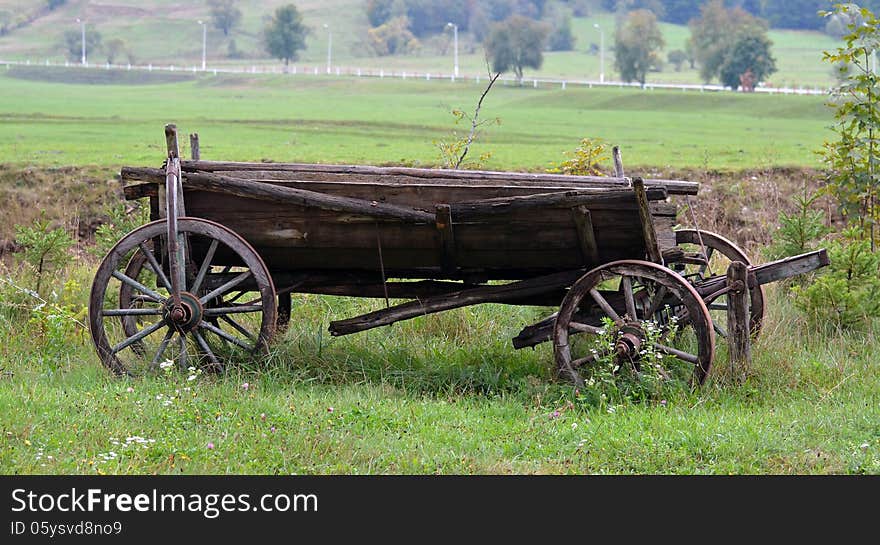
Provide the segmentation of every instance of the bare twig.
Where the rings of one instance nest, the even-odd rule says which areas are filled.
[[[471,119],[472,126],[462,153],[455,164],[454,168],[458,169],[469,151],[469,147],[473,141],[476,135],[476,130],[479,125],[478,120],[479,112],[483,101],[491,89],[495,82],[500,76],[502,72],[497,72],[490,80],[486,88],[483,92],[477,104],[474,115]]]

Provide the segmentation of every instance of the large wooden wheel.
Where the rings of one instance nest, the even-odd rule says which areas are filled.
[[[697,287],[706,279],[714,276],[726,274],[728,266],[734,261],[739,261],[749,266],[753,264],[744,251],[731,241],[713,232],[693,229],[676,230],[676,244],[687,253],[702,254],[702,246],[706,247],[706,263],[675,263],[670,266]],[[727,313],[727,296],[723,294],[709,300],[704,300],[710,312],[716,332],[724,338],[728,336]],[[764,289],[761,285],[750,288],[750,327],[753,335],[757,336],[760,332],[764,316]]]
[[[599,357],[613,357],[637,366],[641,355],[650,342],[654,350],[671,356],[692,366],[692,380],[701,385],[709,373],[714,357],[715,334],[709,312],[699,295],[690,283],[672,270],[650,262],[633,260],[625,260],[608,263],[589,271],[571,287],[563,301],[555,321],[553,339],[556,364],[559,375],[579,385],[584,384],[580,369],[593,365]],[[667,344],[665,336],[648,335],[645,328],[657,323],[656,317],[663,312],[678,313],[677,319],[681,319],[671,344]],[[596,337],[609,334],[604,328],[603,318],[610,319],[614,344],[612,351],[603,353],[596,350]]]
[[[89,324],[93,340],[102,363],[118,374],[138,375],[157,368],[164,362],[171,361],[184,368],[192,365],[221,371],[226,361],[265,349],[274,332],[276,318],[275,291],[271,276],[261,258],[247,242],[229,229],[208,220],[182,217],[177,219],[177,231],[187,245],[178,297],[174,297],[165,252],[167,248],[167,222],[159,221],[145,225],[129,233],[114,246],[99,266],[92,285],[89,308]]]

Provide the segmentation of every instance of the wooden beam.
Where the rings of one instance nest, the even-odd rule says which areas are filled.
[[[742,381],[746,378],[751,366],[751,347],[750,338],[751,334],[750,315],[750,295],[748,283],[749,270],[747,265],[740,261],[734,261],[729,265],[726,276],[728,291],[726,295],[727,301],[727,313],[729,358],[731,375],[737,380]]]
[[[662,258],[660,249],[657,241],[657,237],[649,204],[649,198],[642,178],[635,178],[633,181],[633,189],[635,193],[647,254],[649,260],[655,263],[662,263]]]
[[[307,190],[279,186],[267,183],[241,180],[220,175],[190,172],[185,174],[187,187],[200,190],[234,195],[242,197],[314,208],[360,215],[377,218],[388,219],[417,223],[434,223],[435,218],[434,214],[412,208],[331,195]]]
[[[441,265],[441,270],[446,274],[450,274],[456,270],[455,257],[455,247],[451,208],[449,204],[439,204],[435,206],[436,214],[435,223],[440,235]]]
[[[453,203],[451,208],[456,221],[468,221],[492,215],[511,213],[515,211],[538,208],[570,208],[582,205],[588,207],[632,203],[634,207],[639,205],[630,189],[615,189],[602,191],[590,190],[579,190],[562,192],[542,193],[525,196],[504,197],[465,202]],[[647,212],[650,216],[650,211],[647,207],[648,200],[658,201],[666,198],[667,193],[664,188],[654,188],[644,193]]]
[[[815,270],[830,264],[825,248],[757,266],[749,267],[750,278],[754,278],[754,282],[750,280],[750,288],[789,278]],[[726,287],[727,283],[726,275],[720,275],[708,279],[694,286],[700,295],[705,298]]]
[[[582,255],[585,263],[588,267],[593,267],[599,265],[599,255],[590,212],[587,206],[581,205],[571,209],[572,214],[576,227]]]
[[[383,167],[360,165],[324,165],[305,163],[273,163],[198,161],[182,161],[183,172],[203,171],[207,172],[257,170],[264,171],[318,172],[349,174],[367,176],[405,176],[414,178],[431,179],[461,180],[471,182],[478,181],[556,183],[569,184],[573,187],[629,187],[630,179],[598,176],[580,176],[556,174],[468,170],[435,169],[402,167]],[[665,187],[670,194],[681,195],[696,195],[699,189],[700,183],[680,180],[646,179],[647,187]]]
[[[331,322],[329,329],[333,336],[340,336],[367,330],[420,316],[466,306],[484,303],[497,303],[512,299],[528,297],[554,291],[570,285],[583,274],[582,268],[528,279],[501,285],[492,285],[463,290],[446,295],[406,303],[345,320]]]

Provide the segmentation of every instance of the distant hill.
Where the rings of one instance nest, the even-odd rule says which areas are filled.
[[[64,31],[81,29],[77,17],[86,20],[86,32],[97,30],[105,43],[115,39],[123,40],[128,54],[117,56],[116,63],[153,64],[173,64],[184,68],[201,65],[202,29],[198,20],[209,20],[209,8],[204,1],[184,2],[169,0],[69,0],[51,12],[40,8],[44,3],[25,0],[0,0],[0,21],[15,19],[26,23],[0,37],[0,59],[63,62],[66,54],[63,39]],[[312,32],[297,64],[323,68],[327,61],[328,31],[332,33],[332,64],[336,66],[415,73],[450,73],[452,69],[451,32],[422,39],[422,48],[414,55],[371,56],[363,41],[369,27],[364,0],[303,0],[295,2]],[[615,23],[613,13],[592,9],[587,17],[573,17],[572,28],[576,40],[574,52],[546,52],[543,70],[526,72],[526,76],[598,79],[600,71],[600,31],[593,26],[598,24],[604,33],[605,51],[605,72],[608,79],[615,79],[611,47]],[[773,85],[787,86],[826,87],[833,82],[831,69],[821,61],[823,51],[836,47],[839,41],[818,31],[771,30],[778,70],[771,78]],[[244,14],[241,25],[226,38],[221,31],[209,26],[207,37],[207,57],[210,66],[276,63],[262,50],[260,35],[266,15],[290,0],[239,0],[237,4]],[[464,31],[459,37],[460,66],[463,74],[484,74],[486,70],[481,45]],[[686,65],[679,73],[668,63],[662,71],[648,74],[649,82],[701,83],[697,72]],[[663,59],[669,51],[682,48],[690,32],[685,25],[661,23],[667,44]],[[103,64],[108,59],[104,51],[94,51],[87,54],[89,62]],[[229,54],[232,40],[237,54]]]

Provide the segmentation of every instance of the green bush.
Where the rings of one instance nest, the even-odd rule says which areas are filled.
[[[53,228],[43,214],[29,226],[16,226],[16,240],[23,248],[21,255],[26,265],[31,268],[34,275],[34,289],[38,295],[45,284],[51,283],[51,277],[68,263],[72,257],[69,251],[75,242],[64,228]],[[50,277],[49,282],[44,281],[48,275]]]
[[[796,305],[806,314],[808,321],[817,326],[837,327],[847,329],[864,329],[872,319],[880,316],[880,255],[871,252],[870,241],[860,237],[861,231],[857,228],[851,228],[838,237],[829,240],[827,246],[830,264],[827,268],[821,270],[813,283],[807,286],[797,286],[793,288]]]

